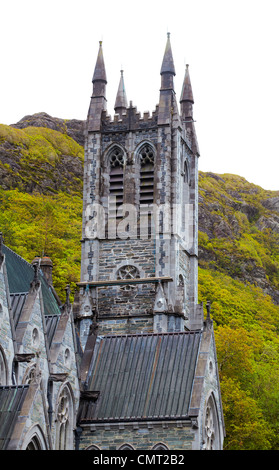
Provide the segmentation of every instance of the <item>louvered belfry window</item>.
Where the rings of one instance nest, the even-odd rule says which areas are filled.
[[[154,152],[150,145],[146,144],[142,148],[140,152],[140,166],[141,164],[140,171],[140,205],[153,204],[154,190]]]
[[[113,214],[117,213],[118,209],[123,203],[123,174],[124,158],[123,151],[118,147],[114,147],[111,152],[109,161],[110,163],[110,172],[109,187],[110,205],[109,203],[110,216],[113,216]]]

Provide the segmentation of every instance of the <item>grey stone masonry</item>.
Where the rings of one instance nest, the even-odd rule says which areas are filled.
[[[192,108],[187,105],[188,94],[184,91],[180,114],[176,100],[173,81],[175,73],[169,37],[161,70],[161,85],[158,104],[152,113],[146,112],[141,115],[131,101],[128,106],[125,91],[123,73],[121,70],[121,106],[114,107],[118,112],[112,117],[107,114],[105,94],[107,85],[102,48],[100,47],[93,79],[93,93],[89,109],[85,140],[83,215],[80,302],[84,304],[85,287],[87,282],[90,294],[94,299],[94,308],[85,314],[80,313],[80,327],[85,341],[93,317],[97,320],[99,332],[115,330],[120,333],[130,332],[138,324],[143,331],[182,331],[190,325],[201,326],[202,318],[197,315],[197,284],[198,156],[193,120],[187,117]],[[130,280],[133,276],[139,279],[138,283],[117,285],[117,281],[125,276],[124,271]],[[157,278],[157,282],[149,283],[143,281],[151,277]],[[115,281],[115,283],[100,285],[101,281]],[[185,87],[189,90],[189,73]],[[94,287],[93,282],[100,284]]]

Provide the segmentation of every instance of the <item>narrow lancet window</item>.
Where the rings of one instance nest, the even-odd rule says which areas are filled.
[[[153,204],[154,192],[154,152],[150,145],[147,144],[142,147],[140,154],[140,205]]]
[[[124,158],[123,151],[118,147],[114,147],[111,152],[109,160],[110,168],[109,191],[109,214],[110,218],[115,216],[119,218],[120,216],[118,209],[123,203],[123,176]]]

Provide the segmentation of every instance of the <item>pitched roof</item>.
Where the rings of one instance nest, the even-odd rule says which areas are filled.
[[[95,349],[88,380],[88,390],[100,393],[97,402],[83,401],[80,411],[80,422],[93,422],[97,421],[163,418],[182,418],[187,416],[201,335],[201,331],[189,332],[154,334],[123,335],[97,337]]]
[[[28,385],[22,385],[20,386],[1,386],[0,389],[0,450],[5,450],[7,447],[9,442],[16,422],[20,411],[21,411],[22,406],[28,389]]]
[[[19,294],[28,293],[32,281],[34,277],[34,271],[33,266],[5,245],[3,245],[2,248],[5,258],[10,294]],[[46,315],[61,314],[56,300],[46,280],[41,271],[39,274],[39,281],[40,279],[44,305],[44,312]]]

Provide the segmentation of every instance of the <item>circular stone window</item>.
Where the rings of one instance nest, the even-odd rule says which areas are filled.
[[[131,265],[125,265],[120,268],[117,272],[117,279],[120,280],[129,280],[133,279],[140,278],[140,274],[138,269],[135,266]],[[135,289],[137,285],[130,284],[126,284],[119,287],[123,290],[129,291]]]

